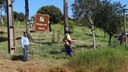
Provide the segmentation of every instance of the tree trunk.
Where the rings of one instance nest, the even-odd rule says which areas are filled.
[[[28,35],[29,39],[33,39],[32,38],[30,34],[30,32],[29,19],[29,7],[28,0],[25,0],[25,19],[26,27],[26,31]]]
[[[3,22],[2,11],[0,11],[0,22],[3,27]],[[1,10],[1,9],[0,8],[0,10]]]
[[[93,41],[93,48],[96,49],[96,43],[95,36],[94,25],[92,25],[92,29]]]
[[[1,15],[0,16],[0,22],[3,27],[3,19]]]
[[[109,45],[110,47],[111,43],[112,34],[109,34]]]
[[[106,38],[106,33],[104,31],[104,38]]]
[[[93,48],[96,49],[96,45],[95,34],[94,27],[94,23],[91,16],[88,16],[88,19],[91,25],[92,29],[93,42]]]
[[[1,23],[3,27],[4,24],[3,17],[1,17]]]
[[[50,21],[49,26],[49,31],[51,32],[52,31],[51,26],[52,23]]]
[[[66,34],[66,29],[69,25],[68,24],[68,0],[64,0],[64,34]]]

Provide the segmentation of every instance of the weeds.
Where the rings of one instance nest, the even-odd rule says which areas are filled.
[[[90,50],[78,52],[77,55],[73,56],[69,61],[69,67],[70,65],[72,69],[73,68],[78,71],[80,70],[81,72],[81,68],[85,70],[82,71],[87,70],[90,72],[117,72],[121,71],[121,69],[125,67],[127,65],[128,57],[127,59],[128,53],[125,49],[121,49],[117,48],[118,49],[112,48],[106,48],[102,49]]]

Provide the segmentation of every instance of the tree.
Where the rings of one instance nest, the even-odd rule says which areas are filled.
[[[6,8],[7,4],[7,0],[0,0],[0,21],[2,24],[3,25],[4,24],[4,20],[2,16],[2,11],[6,11],[4,12],[7,13],[7,6]],[[12,4],[14,1],[15,0],[12,0]]]
[[[3,21],[2,12],[5,8],[6,2],[6,0],[0,0],[0,22],[3,26]]]
[[[3,10],[5,8],[6,4],[6,0],[0,0],[0,9]]]
[[[122,6],[120,3],[120,2],[111,3],[111,2],[107,0],[104,0],[100,2],[95,12],[94,19],[95,26],[101,29],[109,35],[109,45],[111,45],[111,39],[113,35],[121,31],[121,29],[123,26],[123,20],[122,11],[120,10],[124,9],[125,6]]]
[[[120,31],[121,31],[121,29],[123,25],[122,26],[123,22],[122,13],[122,9],[124,9],[125,5],[123,6],[122,7],[121,3],[117,2],[113,3],[112,4],[110,0],[101,0],[103,1],[98,0],[94,1],[96,0],[76,0],[74,4],[73,3],[73,7],[72,10],[73,8],[74,17],[75,17],[81,20],[83,19],[84,21],[84,18],[86,22],[87,18],[90,23],[92,28],[92,32],[93,32],[94,26],[101,29],[108,34],[109,34],[109,45],[111,45],[111,39],[114,34]]]
[[[4,11],[4,9],[6,14],[7,12],[7,6],[6,8],[7,4],[7,0],[0,0],[0,11]],[[14,0],[12,0],[12,3],[14,3]]]
[[[33,16],[31,16],[30,20],[34,21],[35,19],[35,17]]]
[[[13,12],[14,20],[17,20],[18,14],[19,13],[15,11]]]
[[[94,27],[94,20],[93,15],[96,13],[94,12],[96,8],[98,3],[99,3],[99,0],[75,0],[75,2],[76,3],[72,4],[73,15],[75,19],[76,18],[80,20],[80,19],[87,18],[87,19],[90,24],[92,30],[93,40],[93,47],[96,48],[95,36]]]
[[[21,12],[19,13],[14,11],[13,13],[14,15],[14,20],[23,21],[25,20],[25,16],[23,12]]]
[[[44,6],[40,8],[37,12],[37,14],[48,14],[50,16],[50,20],[49,27],[50,33],[52,31],[51,28],[51,24],[53,24],[61,22],[62,18],[62,14],[59,8],[58,8],[54,6]]]

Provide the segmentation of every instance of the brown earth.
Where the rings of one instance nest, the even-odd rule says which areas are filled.
[[[61,60],[58,64],[58,61],[54,61],[54,59],[52,63],[52,61],[45,60],[47,61],[43,60],[45,61],[41,60],[33,60],[35,61],[31,60],[26,62],[20,61],[14,61],[5,59],[1,59],[3,60],[0,60],[0,72],[74,72],[72,71],[67,68],[61,66]]]

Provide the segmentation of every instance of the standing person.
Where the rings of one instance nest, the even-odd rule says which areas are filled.
[[[72,40],[70,35],[73,33],[70,29],[69,32],[68,30],[63,40],[64,42],[65,49],[66,53],[66,57],[68,57],[68,55],[71,56],[73,55],[72,45],[73,47],[72,43],[75,42],[76,42],[76,40]]]
[[[125,33],[123,31],[118,40],[120,41],[120,45],[124,44],[126,40],[125,37]]]
[[[28,37],[27,32],[24,32],[23,35],[24,35],[21,39],[21,43],[23,50],[23,61],[26,62],[28,58],[28,53],[29,41]]]

